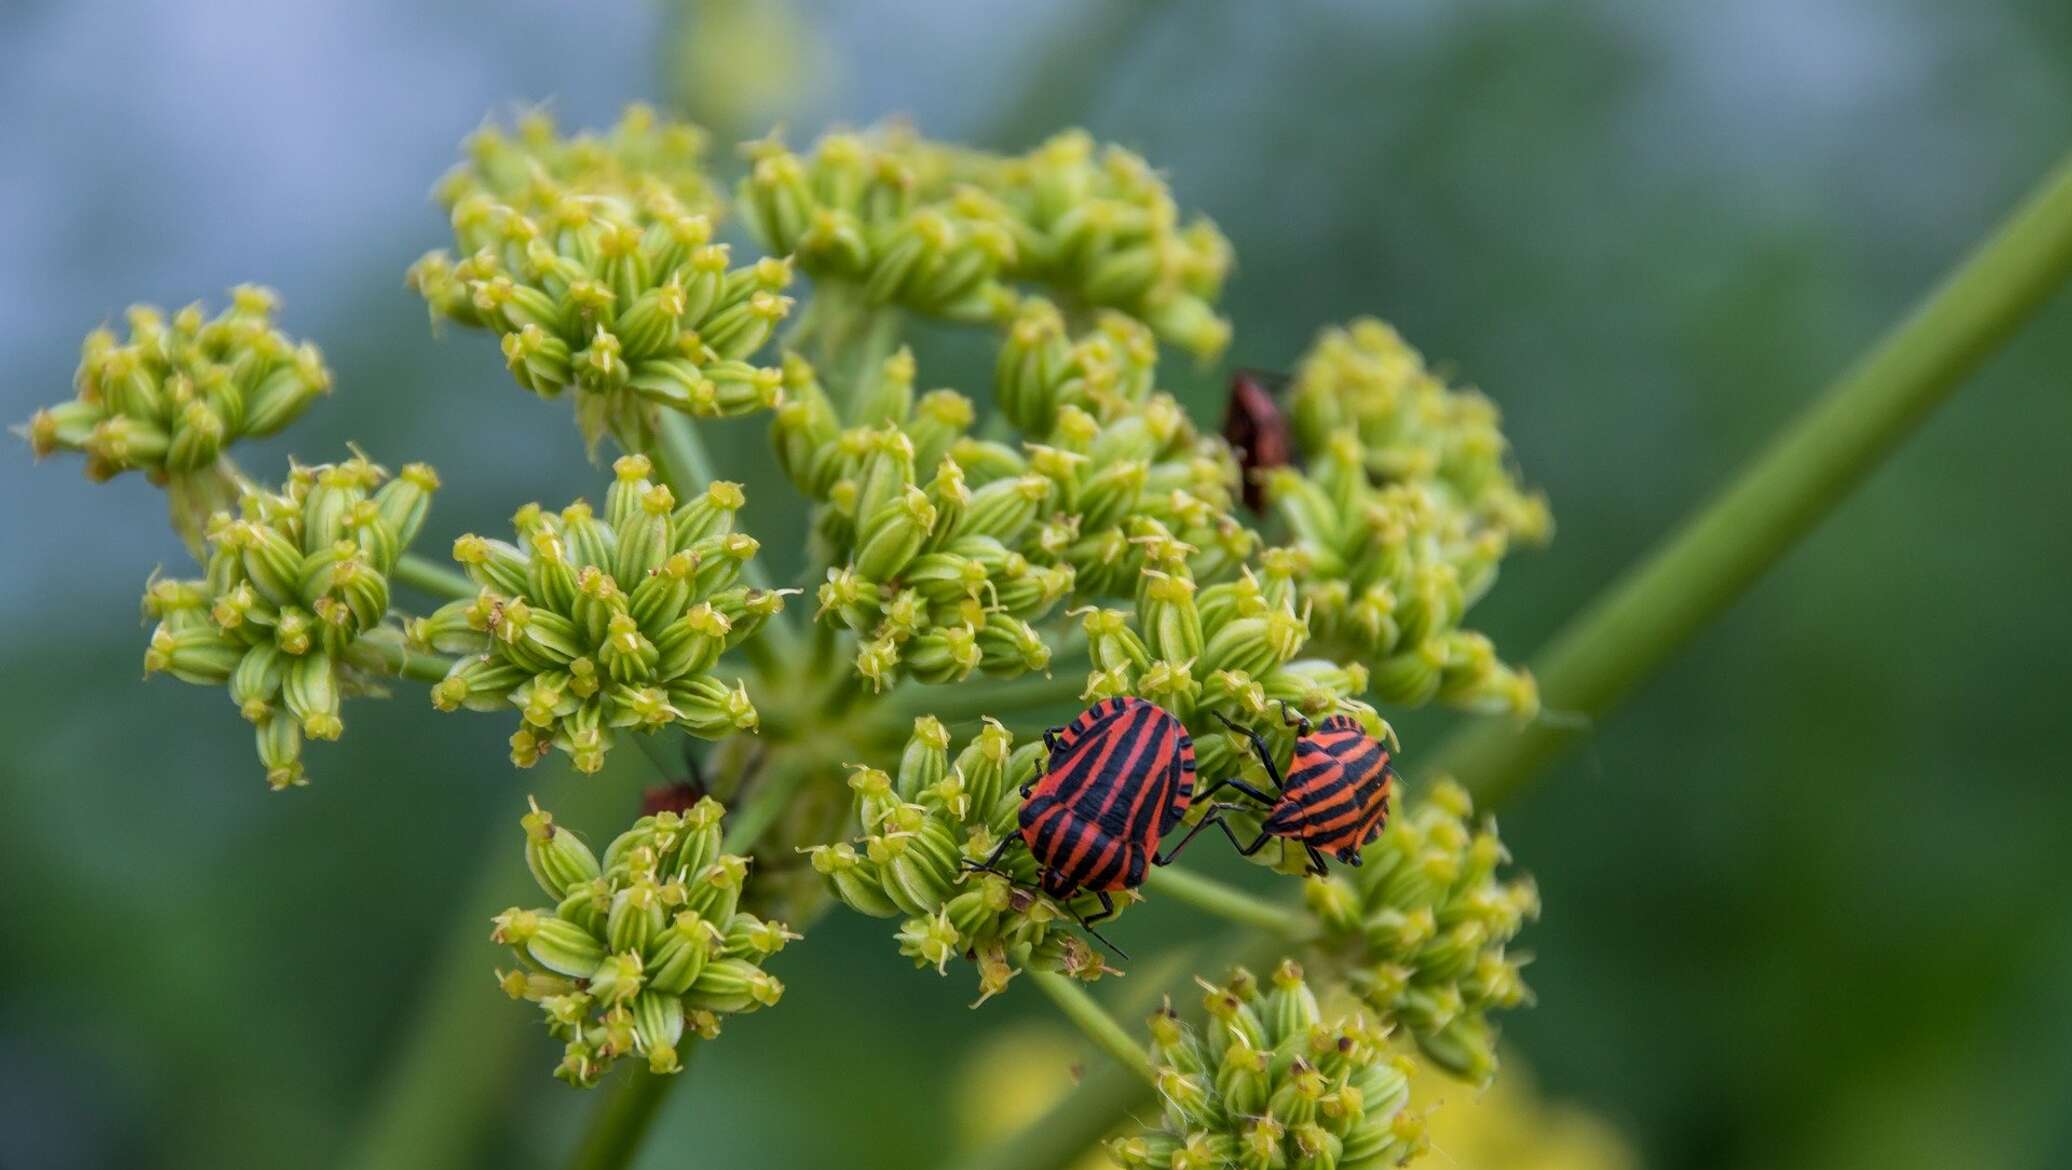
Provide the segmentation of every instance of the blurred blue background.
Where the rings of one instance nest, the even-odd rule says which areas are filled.
[[[499,525],[517,503],[597,490],[562,408],[517,394],[486,337],[431,330],[401,271],[447,233],[427,190],[483,118],[544,100],[568,127],[607,124],[626,100],[680,101],[727,140],[905,113],[931,134],[1016,150],[1069,123],[1142,151],[1235,242],[1236,362],[1285,367],[1319,325],[1373,312],[1503,405],[1521,463],[1552,497],[1561,529],[1550,551],[1515,559],[1477,619],[1519,658],[1721,480],[1920,293],[2072,142],[2072,9],[2059,0],[1766,0],[1717,6],[1539,2],[1120,5],[927,2],[894,6],[499,3],[15,0],[0,11],[0,407],[9,421],[68,395],[80,336],[138,299],[176,306],[251,279],[281,291],[284,328],[322,344],[340,391],[245,464],[268,475],[356,440],[387,462],[431,458],[447,479],[425,544]],[[2072,303],[2060,297],[1837,516],[1504,817],[1508,843],[1541,883],[1548,913],[1527,936],[1540,1003],[1506,1031],[1543,1093],[1609,1120],[1650,1165],[1674,1167],[2022,1167],[2072,1164],[2072,791],[2066,761]],[[97,489],[19,449],[0,463],[0,631],[0,1167],[323,1167],[349,1149],[446,949],[477,966],[501,1077],[484,1106],[493,1137],[466,1165],[552,1166],[591,1101],[549,1080],[549,1042],[488,983],[497,955],[458,907],[523,893],[470,890],[484,847],[514,854],[523,795],[581,801],[573,776],[509,773],[499,720],[441,718],[415,699],[357,706],[352,736],[312,753],[313,788],[269,798],[221,694],[141,678],[137,597],[152,566],[183,563],[154,491],[134,477]],[[877,924],[835,915],[777,966],[791,993],[702,1055],[643,1164],[927,1166],[962,1140],[952,1092],[972,1043],[1043,1007],[1026,991],[969,1014],[965,984],[914,973]],[[950,339],[923,353],[925,382],[983,388],[983,353]],[[1206,412],[1218,374],[1171,360],[1166,379]],[[1400,720],[1411,759],[1445,719]],[[1182,914],[1145,914],[1147,933],[1198,931]],[[591,792],[598,831],[626,814]]]

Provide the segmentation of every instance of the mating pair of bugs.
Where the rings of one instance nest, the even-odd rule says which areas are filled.
[[[1272,796],[1235,777],[1220,779],[1195,796],[1196,762],[1193,741],[1178,718],[1147,700],[1126,696],[1097,702],[1064,727],[1045,732],[1048,762],[1045,772],[1020,790],[1019,834],[1006,837],[986,861],[970,863],[974,869],[994,871],[1006,850],[1019,838],[1039,864],[1039,888],[1062,904],[1081,891],[1097,895],[1102,911],[1078,920],[1086,928],[1114,914],[1113,892],[1141,886],[1150,864],[1167,865],[1204,829],[1214,824],[1247,857],[1275,838],[1300,843],[1309,855],[1311,873],[1324,873],[1326,853],[1358,866],[1361,850],[1385,825],[1394,774],[1387,749],[1348,715],[1332,715],[1316,725],[1281,708],[1298,738],[1285,776],[1259,733],[1216,716],[1248,740],[1278,794]],[[1205,801],[1227,787],[1267,810],[1258,838],[1242,844],[1224,816],[1245,806],[1219,802],[1164,856],[1157,848],[1197,798]]]

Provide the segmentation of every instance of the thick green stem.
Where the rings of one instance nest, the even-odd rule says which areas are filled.
[[[438,683],[446,677],[454,661],[443,656],[413,652],[399,643],[369,636],[355,643],[348,652],[348,656],[356,665],[398,677],[426,683]]]
[[[1102,1008],[1076,981],[1054,971],[1030,971],[1028,977],[1074,1025],[1121,1066],[1134,1074],[1146,1084],[1155,1084],[1155,1074],[1149,1057],[1128,1031]]]
[[[1307,914],[1187,870],[1168,866],[1153,868],[1147,877],[1147,888],[1239,925],[1261,930],[1292,941],[1307,940],[1315,935],[1315,926]]]
[[[399,556],[391,574],[393,580],[425,594],[449,600],[472,598],[479,594],[479,588],[463,574],[419,555],[406,552]]]
[[[721,848],[729,852],[745,853],[768,831],[787,807],[801,785],[815,773],[819,760],[811,752],[787,752],[781,759],[763,766],[759,776],[751,777],[753,783],[747,794],[736,807],[729,810],[728,824]]]
[[[989,714],[996,717],[1080,698],[1086,687],[1086,671],[1067,668],[1051,675],[1005,681],[978,680],[950,687],[911,684],[893,692],[885,705],[896,717],[927,713],[952,723]]]
[[[592,1117],[592,1123],[569,1162],[569,1170],[613,1170],[630,1164],[669,1090],[678,1081],[690,1075],[688,1071],[662,1077],[636,1065],[626,1069]],[[696,1041],[688,1032],[683,1040],[683,1052],[687,1054]]]
[[[1564,627],[1533,665],[1548,709],[1595,718],[1607,713],[1637,682],[1653,673],[1841,502],[1937,405],[2029,318],[2072,273],[2072,156],[2068,156],[2030,197],[1908,316],[1846,372],[1716,498]],[[1493,719],[1465,728],[1435,753],[1435,767],[1454,772],[1486,799],[1506,799],[1582,731],[1571,723],[1544,721],[1519,729]]]

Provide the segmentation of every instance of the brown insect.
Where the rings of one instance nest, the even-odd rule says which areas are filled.
[[[1238,455],[1242,473],[1242,491],[1245,504],[1256,513],[1264,509],[1263,473],[1296,462],[1290,427],[1277,398],[1288,382],[1287,376],[1251,369],[1239,369],[1232,374],[1221,433]]]

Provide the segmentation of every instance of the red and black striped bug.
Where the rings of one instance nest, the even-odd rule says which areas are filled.
[[[1361,864],[1361,849],[1385,827],[1394,777],[1388,749],[1348,714],[1331,715],[1313,729],[1308,720],[1296,714],[1291,722],[1298,734],[1288,770],[1284,778],[1263,739],[1255,732],[1218,715],[1219,720],[1248,739],[1265,772],[1280,792],[1275,798],[1235,778],[1222,779],[1203,792],[1202,799],[1229,785],[1269,808],[1258,837],[1248,845],[1240,844],[1223,814],[1243,806],[1218,803],[1158,864],[1170,863],[1193,837],[1213,822],[1243,855],[1250,856],[1274,838],[1299,842],[1309,854],[1311,874],[1325,874],[1327,853],[1352,866]]]
[[[1018,835],[1007,837],[987,860],[973,867],[992,871],[1007,848],[1019,838],[1039,864],[1041,891],[1062,903],[1082,890],[1096,895],[1103,909],[1078,921],[1099,939],[1090,926],[1116,912],[1111,893],[1140,886],[1162,836],[1180,822],[1191,801],[1196,772],[1193,741],[1178,719],[1155,704],[1131,695],[1096,702],[1066,726],[1045,732],[1048,764],[1041,776],[1022,788]]]
[[[1232,374],[1221,433],[1238,455],[1242,473],[1241,484],[1244,502],[1255,514],[1264,510],[1263,472],[1295,462],[1295,453],[1289,424],[1276,397],[1290,380],[1285,376],[1252,369],[1239,369]]]

